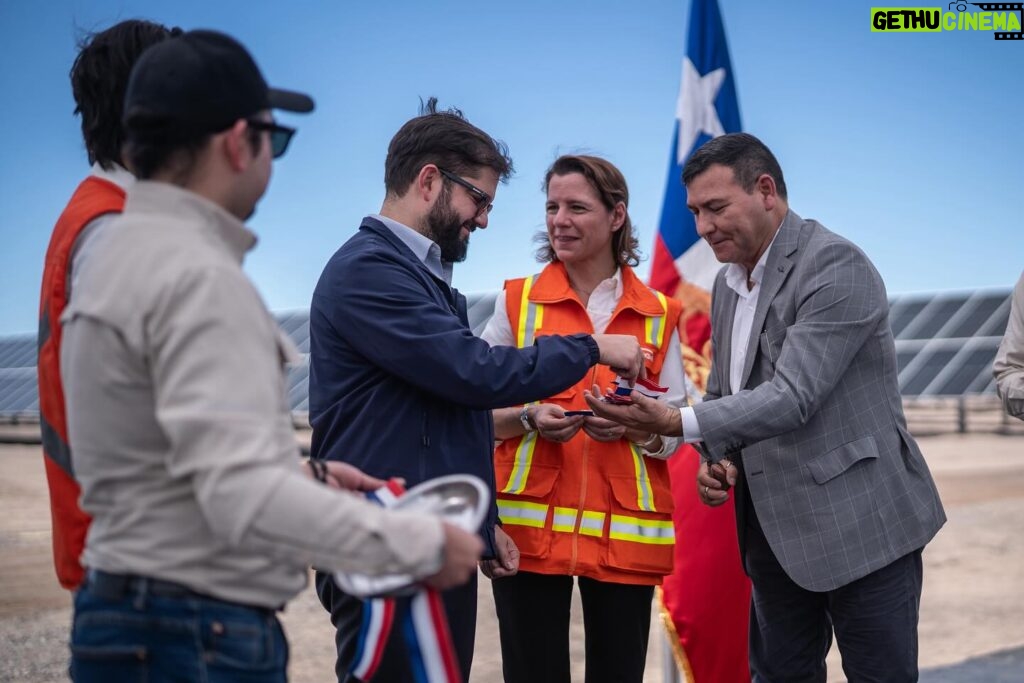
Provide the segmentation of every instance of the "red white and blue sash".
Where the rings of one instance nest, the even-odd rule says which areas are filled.
[[[433,588],[423,587],[409,598],[378,597],[364,600],[363,621],[351,674],[363,681],[370,681],[379,667],[388,638],[397,616],[410,659],[410,664],[416,683],[458,683],[462,680],[440,593]],[[384,507],[391,507],[404,492],[404,487],[393,479],[386,486],[366,494],[368,499]]]

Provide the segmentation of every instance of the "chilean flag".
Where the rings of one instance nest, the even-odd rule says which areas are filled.
[[[681,181],[682,168],[692,151],[714,137],[741,130],[738,104],[722,19],[716,0],[692,0],[687,53],[684,58],[667,182],[650,278],[651,286],[684,302],[679,338],[684,345],[684,365],[690,378],[703,390],[710,362],[710,329],[708,292],[721,265],[706,242],[698,237],[693,216],[686,207],[686,193]],[[662,618],[678,669],[687,683],[750,683],[747,648],[750,588],[739,554],[733,501],[713,509],[698,501],[695,480],[700,458],[692,446],[683,445],[668,462],[675,506],[673,516],[676,538],[673,573],[666,577],[659,593]]]
[[[721,265],[715,258],[709,244],[698,238],[694,218],[686,206],[686,192],[681,183],[682,168],[690,154],[698,147],[712,138],[723,134],[741,131],[740,116],[733,75],[720,13],[716,0],[693,0],[691,8],[687,54],[683,59],[680,91],[676,107],[676,118],[666,186],[650,276],[650,286],[668,295],[674,295],[680,283],[684,280],[709,290]]]

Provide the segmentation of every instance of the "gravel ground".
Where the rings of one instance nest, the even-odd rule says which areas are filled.
[[[1024,680],[1024,621],[1019,617],[1024,600],[1024,545],[1018,531],[1024,527],[1024,437],[981,434],[923,437],[920,442],[937,480],[950,521],[924,552],[925,581],[920,630],[921,680],[930,683],[1016,682]],[[35,683],[65,681],[70,600],[53,579],[49,553],[49,515],[38,446],[0,445],[0,681]],[[309,589],[289,605],[282,618],[291,644],[290,679],[296,683],[331,681],[333,666],[333,637],[327,616]],[[472,680],[476,683],[501,681],[501,662],[489,583],[481,578],[480,615]],[[662,681],[660,627],[653,625],[646,681]],[[573,637],[573,680],[582,680],[582,633],[577,605]],[[829,682],[844,681],[837,652],[831,653]]]

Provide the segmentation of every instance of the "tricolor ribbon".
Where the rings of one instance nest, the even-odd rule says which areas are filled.
[[[460,683],[462,679],[440,593],[433,588],[423,587],[409,598],[378,597],[365,600],[358,647],[350,673],[362,681],[370,681],[379,667],[386,644],[397,615],[401,625],[401,632],[406,644],[414,679],[418,683]],[[392,507],[404,492],[404,486],[392,479],[386,486],[366,494],[368,499],[384,507]]]
[[[619,404],[627,404],[632,402],[630,395],[634,390],[648,398],[657,400],[668,391],[668,387],[663,387],[648,379],[636,379],[634,387],[630,385],[629,381],[617,375],[611,386],[607,389],[604,397],[607,402]]]

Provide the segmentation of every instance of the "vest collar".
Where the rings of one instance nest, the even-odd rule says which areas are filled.
[[[572,289],[567,272],[563,263],[557,261],[549,264],[537,277],[530,290],[528,298],[533,302],[547,304],[571,300],[579,301]],[[623,295],[616,310],[630,308],[645,316],[660,316],[664,312],[660,302],[654,293],[640,281],[630,267],[624,265],[619,269],[622,280]]]

